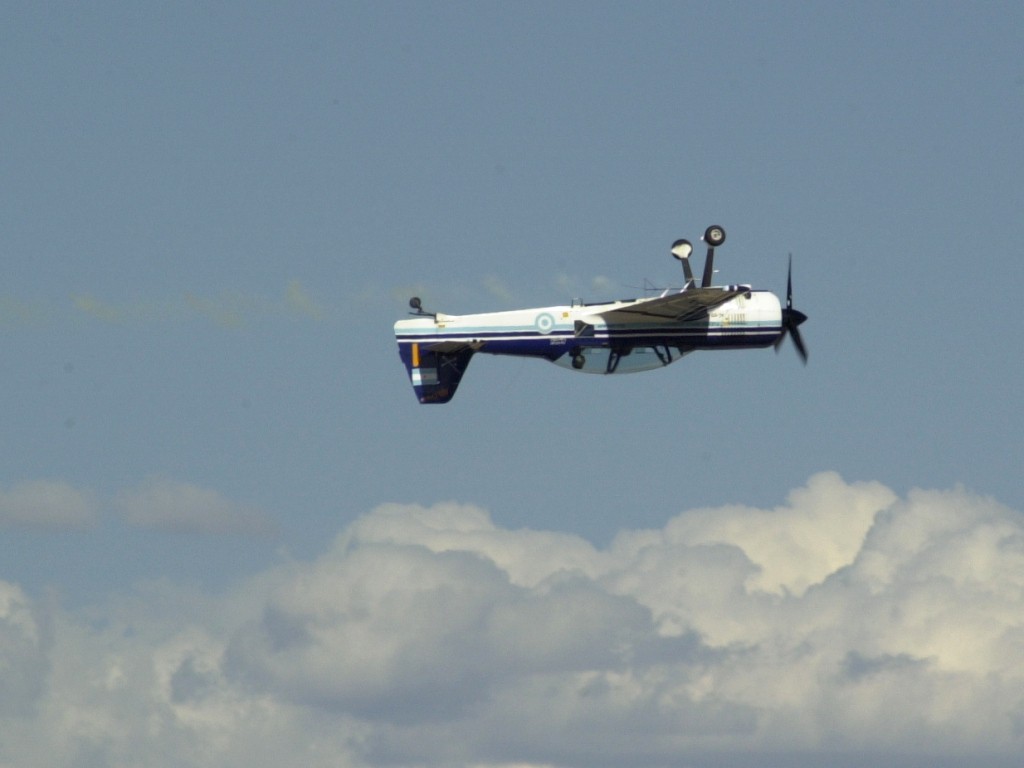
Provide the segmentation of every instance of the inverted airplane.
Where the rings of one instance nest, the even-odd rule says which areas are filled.
[[[689,260],[694,246],[683,238],[672,244],[671,254],[682,263],[685,282],[680,290],[667,289],[658,296],[592,304],[576,299],[570,305],[462,315],[425,312],[418,296],[409,300],[414,318],[397,321],[394,328],[400,354],[420,403],[446,403],[452,399],[474,354],[481,353],[545,359],[570,370],[602,374],[631,373],[664,367],[697,350],[710,350],[779,347],[789,335],[805,365],[808,355],[798,328],[808,317],[792,307],[792,259],[790,258],[785,307],[773,293],[746,285],[712,286],[715,248],[725,243],[724,228],[714,225],[707,228],[702,239],[708,246],[701,283],[698,287]]]

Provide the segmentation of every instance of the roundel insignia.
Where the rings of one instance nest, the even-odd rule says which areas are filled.
[[[547,313],[540,313],[535,320],[535,326],[540,333],[545,334],[550,333],[554,326],[555,321],[552,315]]]

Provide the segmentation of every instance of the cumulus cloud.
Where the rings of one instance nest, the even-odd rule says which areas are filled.
[[[48,663],[49,637],[48,624],[19,588],[15,585],[0,581],[0,723],[7,717],[25,717],[33,713],[38,698],[43,691]]]
[[[77,489],[62,481],[33,480],[18,483],[5,490],[0,488],[0,528],[15,528],[61,530],[79,530],[93,527],[97,522],[97,506],[91,493]]]
[[[269,517],[256,507],[231,500],[216,490],[154,476],[136,487],[120,491],[113,498],[100,501],[93,491],[76,488],[62,481],[46,480],[22,481],[0,491],[0,528],[56,532],[94,529],[113,509],[124,525],[173,533],[256,536],[272,535],[276,529]]]
[[[134,527],[147,528],[176,533],[264,535],[271,532],[273,528],[268,518],[256,508],[232,501],[216,491],[189,483],[177,482],[164,478],[157,477],[149,479],[137,488],[119,492],[114,503],[125,523]]]
[[[878,483],[850,483],[824,472],[773,509],[730,507],[685,511],[657,530],[625,530],[605,549],[568,534],[501,528],[482,509],[460,504],[382,505],[345,529],[325,552],[311,561],[287,562],[242,582],[231,593],[183,598],[172,589],[76,616],[56,611],[48,641],[39,627],[41,611],[13,586],[0,593],[0,660],[28,658],[30,672],[16,683],[33,703],[31,710],[0,709],[0,764],[267,766],[298,762],[315,766],[860,765],[1018,765],[1024,745],[1024,522],[1018,512],[960,489],[912,492],[903,499]]]

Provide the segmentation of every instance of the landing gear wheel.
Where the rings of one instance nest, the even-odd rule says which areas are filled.
[[[712,225],[707,228],[702,239],[710,246],[716,247],[721,245],[725,242],[726,236],[725,229],[717,225]]]
[[[585,366],[586,360],[582,353],[575,353],[572,358],[572,367],[577,370],[581,370]]]

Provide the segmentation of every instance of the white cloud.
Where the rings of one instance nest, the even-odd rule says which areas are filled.
[[[299,280],[293,279],[287,284],[285,303],[289,311],[318,320],[323,318],[325,313],[323,306],[310,295]]]
[[[7,717],[30,717],[43,690],[48,663],[47,653],[49,649],[49,628],[45,619],[40,617],[34,607],[21,590],[15,585],[0,581],[0,724]]]
[[[58,530],[79,530],[93,527],[97,522],[97,506],[91,494],[77,489],[64,482],[47,480],[35,480],[18,483],[7,490],[0,489],[0,528],[28,528]]]
[[[503,303],[508,304],[514,303],[516,300],[515,296],[511,289],[497,276],[491,275],[483,278],[483,286],[488,293],[493,297]]]
[[[229,500],[218,492],[189,483],[177,482],[164,478],[151,478],[135,489],[122,491],[113,502],[127,525],[143,528],[149,528],[176,533],[263,535],[272,531],[270,521],[256,508]]]
[[[188,292],[182,295],[159,298],[145,297],[111,301],[98,298],[88,293],[76,294],[71,299],[73,309],[80,315],[109,324],[133,326],[204,319],[224,328],[239,328],[253,322],[271,318],[298,318],[320,320],[325,316],[325,308],[312,297],[300,281],[292,278],[285,286],[280,296],[269,296],[252,292],[224,291],[216,295]],[[0,302],[0,320],[5,306]]]
[[[575,535],[525,529],[512,531],[495,527],[486,511],[474,506],[445,501],[428,508],[417,505],[383,504],[351,525],[340,539],[340,547],[349,548],[373,544],[420,545],[435,552],[469,551],[484,557],[506,572],[512,583],[520,586],[533,587],[554,574],[579,571],[594,579],[605,568],[608,555],[597,550],[587,541]]]
[[[0,678],[0,689],[14,684],[33,705],[16,711],[0,707],[0,765],[42,764],[219,766],[324,765],[510,766],[655,765],[1018,765],[1024,744],[1024,525],[1019,513],[963,490],[911,492],[904,500],[876,483],[848,483],[828,472],[814,477],[775,510],[732,507],[684,512],[659,530],[625,531],[604,551],[572,535],[500,528],[481,509],[458,504],[381,506],[346,529],[326,552],[310,562],[289,562],[243,582],[227,595],[146,594],[136,601],[97,607],[87,617],[39,607],[10,585],[0,598],[0,669],[28,668],[21,678]]]

